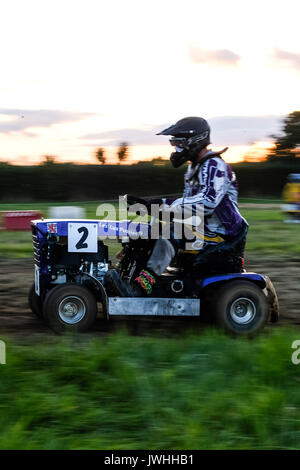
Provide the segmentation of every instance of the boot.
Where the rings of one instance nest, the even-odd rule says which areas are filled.
[[[105,275],[104,282],[105,286],[114,292],[116,296],[123,297],[142,297],[146,295],[144,289],[137,283],[128,283],[121,279],[119,273],[114,269],[110,269],[112,270],[107,271]]]

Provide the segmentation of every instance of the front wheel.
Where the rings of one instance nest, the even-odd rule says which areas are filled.
[[[256,285],[248,281],[233,281],[220,288],[216,296],[218,299],[215,304],[215,314],[217,322],[225,331],[235,335],[246,335],[250,336],[256,334],[263,328],[267,321],[268,317],[268,305],[266,297],[260,288]]]
[[[97,304],[96,299],[92,292],[82,285],[76,284],[63,284],[55,287],[48,292],[44,302],[44,316],[49,325],[55,332],[59,333],[66,330],[85,331],[89,329],[97,319]]]
[[[43,310],[41,297],[36,294],[35,289],[35,284],[33,283],[29,292],[28,297],[28,302],[30,310],[38,317],[41,318],[43,317]]]

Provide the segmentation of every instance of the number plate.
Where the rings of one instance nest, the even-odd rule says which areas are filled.
[[[68,223],[68,251],[73,252],[82,253],[80,252],[97,253],[98,251],[98,228],[97,224],[93,223],[75,223],[71,222],[73,223]]]

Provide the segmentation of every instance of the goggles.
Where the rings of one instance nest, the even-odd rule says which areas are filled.
[[[205,139],[209,136],[209,133],[210,132],[206,131],[201,134],[197,135],[193,137],[172,137],[169,141],[171,145],[181,149],[186,149],[188,150],[190,145],[193,145],[203,141]]]
[[[172,137],[169,141],[171,145],[178,148],[182,150],[186,148],[187,148],[188,140],[187,138],[183,137]]]

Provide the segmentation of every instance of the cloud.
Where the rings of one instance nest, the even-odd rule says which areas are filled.
[[[282,50],[278,48],[274,48],[273,52],[272,57],[277,62],[284,63],[288,65],[297,70],[300,70],[300,54]]]
[[[212,141],[214,145],[248,145],[257,141],[269,140],[270,134],[277,133],[280,129],[282,116],[222,116],[208,119],[211,129]],[[81,139],[93,141],[93,145],[116,146],[122,141],[126,141],[131,145],[159,145],[168,144],[168,137],[164,136],[157,136],[154,134],[168,127],[173,123],[165,123],[158,126],[149,126],[145,129],[123,128],[95,134],[88,134],[81,137]],[[82,145],[90,145],[85,143]]]
[[[79,113],[66,111],[52,110],[35,110],[13,109],[0,109],[0,133],[20,132],[33,127],[48,127],[57,124],[82,120],[92,115],[91,113]]]
[[[201,48],[197,46],[189,46],[189,56],[192,63],[197,64],[209,65],[226,66],[236,66],[240,60],[240,56],[232,51],[226,49],[216,50],[206,50]]]
[[[268,140],[270,139],[270,135],[279,131],[281,127],[282,116],[265,115],[267,116],[231,116],[215,117],[208,120],[211,127],[212,142],[216,145],[248,145],[254,142]]]
[[[171,124],[163,124],[159,126],[148,127],[144,129],[127,128],[108,131],[100,133],[87,134],[81,137],[83,139],[97,141],[101,141],[103,145],[112,146],[117,146],[120,142],[124,141],[128,142],[132,145],[159,145],[165,143],[165,137],[154,135],[162,129],[166,128]]]

